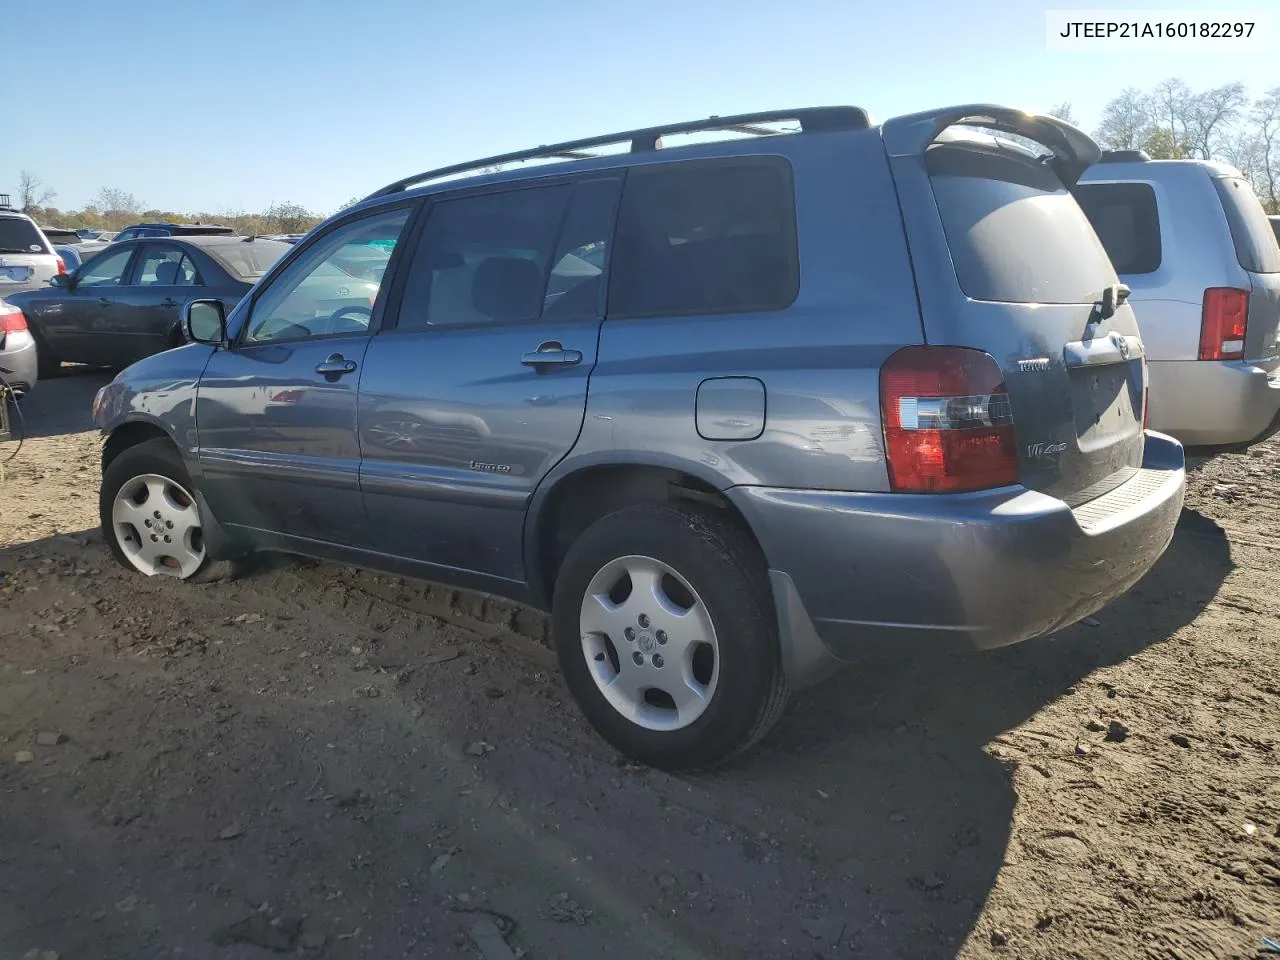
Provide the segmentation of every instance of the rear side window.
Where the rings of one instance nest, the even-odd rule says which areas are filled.
[[[1080,206],[1049,167],[1029,157],[976,146],[941,144],[929,148],[926,161],[959,285],[970,299],[1019,303],[1095,303],[1103,289],[1118,282],[1114,268]]]
[[[34,224],[25,219],[16,217],[0,217],[0,253],[48,253],[46,246]]]
[[[1154,189],[1147,183],[1114,183],[1078,184],[1074,191],[1075,197],[1092,225],[1118,274],[1123,275],[1152,273],[1159,269],[1162,259],[1159,215]]]
[[[799,279],[795,226],[795,201],[789,164],[778,157],[761,157],[634,167],[627,173],[610,271],[608,312],[611,318],[777,310],[787,307],[797,296]]]
[[[1231,232],[1239,264],[1246,270],[1256,273],[1280,273],[1280,252],[1262,206],[1247,181],[1240,178],[1228,177],[1214,180]]]

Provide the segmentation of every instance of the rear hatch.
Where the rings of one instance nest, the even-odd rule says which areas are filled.
[[[1280,352],[1277,341],[1280,330],[1280,250],[1263,207],[1248,182],[1241,177],[1214,177],[1214,184],[1227,219],[1239,264],[1249,274],[1251,286],[1245,332],[1244,359],[1256,362],[1273,360]]]
[[[1017,444],[1019,484],[1077,505],[1124,483],[1142,464],[1144,441],[1142,422],[1146,371],[1138,325],[1105,251],[1068,188],[1099,153],[1090,138],[1057,120],[981,105],[890,121],[884,128],[915,263],[924,337],[927,344],[976,348],[990,355],[1004,376]],[[1017,136],[1017,143],[973,131],[974,125]]]
[[[46,274],[52,255],[44,238],[34,223],[25,217],[0,215],[0,297],[6,288],[11,290],[20,285],[28,285],[37,278],[37,269],[44,267]]]

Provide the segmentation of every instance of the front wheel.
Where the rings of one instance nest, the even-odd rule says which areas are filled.
[[[571,693],[595,729],[623,754],[651,765],[671,769],[702,767],[723,761],[751,746],[773,726],[785,706],[788,690],[781,666],[774,613],[763,557],[753,539],[736,524],[714,512],[676,504],[639,505],[597,520],[571,547],[558,575],[553,606],[553,629],[558,658]]]
[[[200,582],[226,578],[235,572],[231,561],[215,561],[207,556],[202,519],[189,476],[177,452],[168,441],[156,438],[126,449],[113,460],[105,472],[100,493],[100,516],[102,533],[113,555],[123,566],[150,575],[161,575]]]

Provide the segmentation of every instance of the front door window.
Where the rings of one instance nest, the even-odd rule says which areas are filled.
[[[406,208],[399,209],[369,216],[339,227],[302,254],[260,295],[253,306],[242,342],[247,344],[300,340],[333,335],[367,333],[391,256],[410,214]]]

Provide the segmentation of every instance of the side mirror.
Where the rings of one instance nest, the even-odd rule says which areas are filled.
[[[182,330],[188,341],[217,346],[226,345],[226,324],[223,304],[217,300],[204,299],[190,301],[182,308]]]
[[[73,286],[73,274],[56,274],[49,278],[49,283],[53,286],[58,288],[69,289]]]

